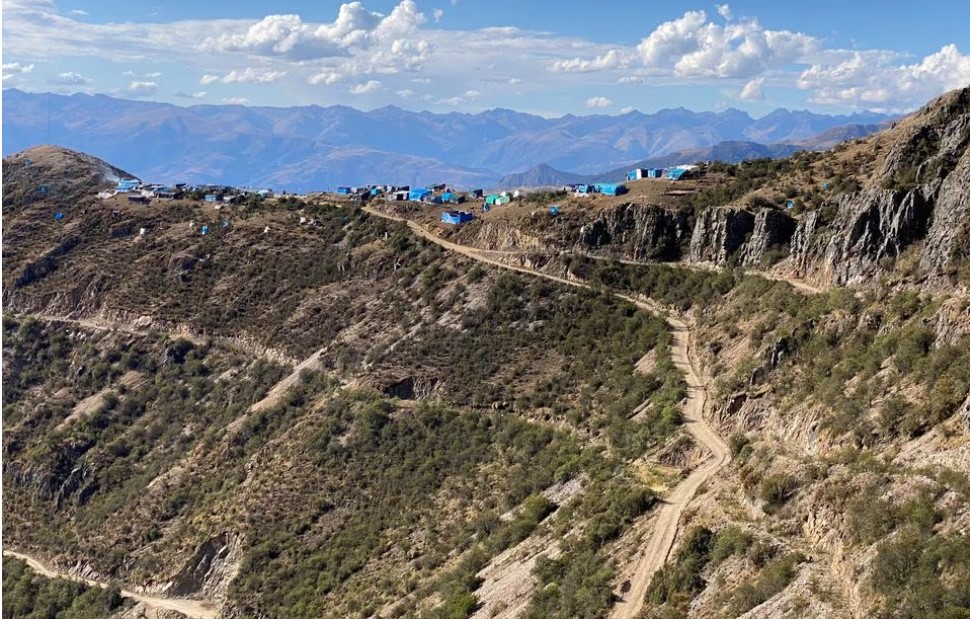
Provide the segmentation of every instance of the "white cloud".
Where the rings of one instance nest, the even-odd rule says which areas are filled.
[[[411,34],[427,19],[412,0],[403,0],[387,15],[367,10],[361,1],[341,4],[335,21],[316,26],[304,22],[299,15],[292,14],[267,16],[240,32],[222,34],[204,39],[202,48],[210,51],[242,52],[264,56],[284,57],[293,60],[301,61],[350,55],[353,50],[365,49],[382,44],[390,44]]]
[[[588,108],[603,108],[611,106],[614,102],[610,99],[605,97],[600,96],[596,96],[590,98],[586,100],[585,105]]]
[[[90,14],[86,11],[81,9],[72,9],[74,10],[70,10],[68,14],[72,15],[81,16],[87,16]]]
[[[732,20],[732,15],[731,10],[729,4],[725,3],[726,4],[719,4],[715,5],[718,14],[724,19],[728,21]]]
[[[58,74],[54,77],[49,79],[49,83],[57,85],[85,85],[90,84],[92,80],[76,72],[64,72]]]
[[[402,98],[408,98],[412,97],[416,94],[413,90],[409,89],[403,89],[395,91],[395,94]]]
[[[621,114],[627,114],[632,112],[636,109],[632,106],[625,106],[627,107],[623,107],[620,111]]]
[[[413,83],[422,84],[429,84],[433,81],[429,78],[414,78],[411,80]]]
[[[144,74],[144,77],[150,79],[156,79],[162,76],[162,72],[150,72]]]
[[[471,89],[466,91],[463,95],[466,99],[473,100],[479,98],[481,94],[478,90]]]
[[[2,79],[5,80],[12,78],[16,76],[28,74],[32,72],[34,68],[33,64],[24,65],[16,62],[14,63],[6,63],[2,64]]]
[[[709,21],[705,11],[690,11],[680,18],[660,24],[652,33],[641,41],[637,48],[643,64],[649,69],[672,70],[674,75],[681,77],[751,78],[771,69],[781,68],[804,57],[818,49],[818,40],[806,34],[782,30],[766,30],[755,19],[733,22],[723,26]]]
[[[181,98],[198,99],[206,98],[207,92],[203,91],[199,91],[190,93],[182,91],[177,91],[174,96]]]
[[[897,65],[887,62],[892,56],[876,53],[855,52],[851,58],[834,65],[815,64],[803,72],[797,80],[797,87],[813,91],[812,102],[891,111],[903,110],[920,104],[944,91],[967,86],[970,82],[970,57],[961,53],[955,44],[943,46],[940,51],[925,57],[918,63],[907,65]]]
[[[444,15],[444,11],[443,10],[439,8],[435,8],[433,11],[433,18],[435,23],[439,23]]]
[[[126,78],[134,78],[136,74],[134,71],[130,70],[125,70],[127,71],[122,72],[122,76]]]
[[[581,73],[599,71],[624,67],[629,65],[631,59],[629,54],[613,49],[604,54],[591,59],[574,58],[569,60],[562,60],[554,62],[549,66],[549,70],[554,72]]]
[[[751,80],[746,83],[740,92],[739,97],[740,99],[749,100],[764,100],[765,97],[763,93],[762,87],[764,80],[763,76]]]
[[[222,77],[222,82],[228,84],[238,83],[240,84],[263,83],[269,83],[277,81],[285,76],[288,72],[279,70],[265,70],[248,67],[241,71],[237,70],[233,70]]]
[[[521,84],[522,80],[521,78],[514,77],[509,79],[508,82],[511,85]]]
[[[150,96],[156,94],[158,87],[157,83],[150,81],[139,81],[131,81],[126,88],[126,93],[133,97],[139,97]]]
[[[344,78],[337,72],[330,70],[324,70],[310,76],[307,80],[308,83],[312,85],[331,85],[337,83]]]
[[[377,80],[370,80],[366,82],[354,85],[348,91],[350,94],[357,95],[369,94],[377,91],[381,89],[381,82]]]
[[[221,99],[221,102],[226,104],[233,105],[245,105],[249,103],[249,99],[241,97],[230,97]]]
[[[633,76],[623,76],[617,79],[617,84],[644,84],[644,78],[635,75]]]
[[[207,85],[211,84],[220,80],[219,75],[205,74],[199,80],[200,85]]]

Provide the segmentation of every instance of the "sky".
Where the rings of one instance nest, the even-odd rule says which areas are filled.
[[[103,94],[179,104],[308,105],[350,105],[364,110],[391,105],[413,110],[476,112],[498,106],[550,117],[566,114],[614,114],[682,107],[701,112],[737,108],[758,116],[780,107],[838,114],[864,110],[895,113],[913,110],[940,93],[970,84],[970,1],[962,0],[935,2],[932,10],[894,0],[735,1],[722,4],[701,2],[485,0],[366,0],[362,2],[221,0],[147,2],[112,0],[3,0],[2,47],[3,87],[38,92]]]

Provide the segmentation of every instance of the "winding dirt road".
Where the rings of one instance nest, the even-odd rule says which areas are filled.
[[[706,422],[703,414],[707,398],[706,383],[694,367],[691,346],[691,330],[687,322],[670,314],[667,309],[650,300],[614,293],[616,297],[629,302],[644,310],[663,315],[671,328],[673,337],[671,352],[673,362],[684,375],[688,388],[683,413],[685,430],[712,455],[695,469],[666,496],[654,516],[655,520],[650,538],[638,557],[632,574],[630,588],[614,608],[613,617],[617,619],[631,619],[639,613],[652,577],[666,562],[675,541],[683,511],[701,486],[726,464],[729,458],[729,448],[714,428]],[[584,282],[567,279],[510,264],[488,257],[488,252],[450,242],[438,237],[425,227],[413,221],[383,213],[371,207],[363,207],[365,211],[377,217],[406,223],[415,234],[447,249],[481,262],[573,286],[589,288]]]
[[[148,609],[156,609],[176,611],[192,619],[215,619],[219,613],[218,607],[213,603],[206,601],[181,598],[162,598],[145,595],[122,589],[121,596],[145,605]],[[26,562],[34,572],[48,578],[62,578],[79,582],[98,587],[107,588],[109,584],[94,580],[75,576],[58,570],[47,565],[36,558],[23,553],[4,549],[1,554],[21,559]]]

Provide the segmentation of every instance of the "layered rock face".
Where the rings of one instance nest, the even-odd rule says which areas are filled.
[[[690,220],[686,213],[651,205],[639,205],[627,204],[606,211],[600,217],[580,228],[577,245],[581,250],[596,250],[604,248],[615,248],[628,258],[635,260],[679,260],[682,256],[683,246],[690,233]]]

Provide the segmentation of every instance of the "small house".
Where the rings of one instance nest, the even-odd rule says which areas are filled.
[[[126,192],[135,190],[138,186],[139,182],[137,179],[123,179],[118,182],[116,189],[120,192]]]
[[[446,190],[448,185],[444,184],[437,184],[430,187],[431,191],[436,192],[442,192]]]
[[[594,186],[586,184],[579,184],[574,187],[574,193],[584,195],[595,193],[595,189]]]
[[[420,201],[432,193],[429,189],[421,187],[417,188],[409,189],[408,195],[408,199],[412,201]]]
[[[480,199],[484,197],[484,193],[483,189],[472,189],[469,193],[469,194],[472,198],[476,198]]]
[[[666,174],[666,178],[670,180],[682,180],[688,177],[688,170],[679,167],[675,168],[668,169]]]
[[[465,196],[452,192],[446,192],[441,195],[442,202],[445,203],[456,204],[460,204],[465,202]]]
[[[665,171],[663,168],[650,168],[646,170],[646,178],[651,178],[658,179],[663,178]]]
[[[337,188],[336,193],[340,195],[350,195],[352,191],[351,187],[346,186],[342,186]]]
[[[388,201],[407,201],[409,198],[409,191],[404,190],[400,191],[395,191],[387,194],[386,197]]]
[[[212,203],[217,202],[217,196],[214,194],[205,194],[204,199],[204,201],[208,203]]]
[[[627,173],[627,180],[631,181],[634,180],[639,180],[648,177],[648,170],[641,168],[635,168]]]
[[[441,216],[441,222],[456,225],[463,223],[472,221],[473,217],[472,213],[467,211],[444,211]]]
[[[511,203],[511,197],[506,193],[501,194],[492,194],[486,197],[486,205],[491,206],[499,206]]]

